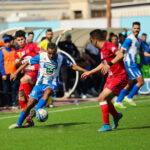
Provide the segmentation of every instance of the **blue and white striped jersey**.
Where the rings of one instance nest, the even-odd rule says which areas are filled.
[[[39,70],[37,79],[36,84],[36,85],[47,84],[45,85],[50,84],[52,84],[57,86],[58,84],[59,78],[59,74],[61,66],[65,66],[70,67],[72,65],[71,61],[70,61],[60,54],[56,54],[55,58],[53,59],[55,60],[50,60],[48,57],[48,56],[47,52],[44,52],[30,59],[30,63],[31,65],[35,64],[39,64]]]
[[[144,49],[142,40],[141,40],[137,38],[132,34],[128,36],[125,40],[121,48],[123,48],[125,50],[125,54],[124,61],[126,66],[131,67],[131,66],[135,66],[137,65],[136,60],[137,62],[137,54],[139,54],[140,50],[143,50]]]

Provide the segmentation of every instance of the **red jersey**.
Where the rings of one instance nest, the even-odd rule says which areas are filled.
[[[22,63],[23,63],[30,60],[30,59],[38,54],[39,49],[40,50],[39,46],[38,48],[36,43],[29,43],[31,44],[26,44],[26,46],[22,49],[17,50],[15,53],[15,59],[16,59],[20,58],[24,56]],[[39,69],[39,66],[40,65],[36,64],[31,66],[30,65],[25,69],[25,73],[26,72],[37,70]]]
[[[107,64],[116,57],[115,53],[118,49],[117,46],[112,43],[105,41],[103,47],[101,49],[100,54],[101,60],[105,63],[103,64]],[[125,66],[123,60],[122,58],[122,60],[115,64],[110,67],[109,76],[113,75],[117,75],[126,74]]]

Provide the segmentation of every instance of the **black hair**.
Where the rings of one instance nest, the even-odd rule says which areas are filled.
[[[140,26],[140,22],[133,22],[133,25],[131,26],[138,25]]]
[[[96,29],[92,31],[91,30],[90,35],[91,37],[98,40],[104,40],[103,31],[99,29]]]
[[[28,32],[28,37],[31,33],[33,35],[35,34],[31,31],[32,32]]]
[[[145,33],[143,33],[142,36],[147,36],[147,34]]]
[[[8,35],[8,36],[10,39],[10,41],[14,40],[14,37],[12,35]]]
[[[111,37],[111,38],[114,37],[118,38],[119,37],[115,34],[114,33]]]
[[[52,32],[52,29],[50,28],[46,30],[46,34],[48,32]]]
[[[25,39],[25,34],[27,33],[22,30],[18,30],[17,32],[16,30],[15,37],[15,38],[20,37],[24,37]]]
[[[57,50],[57,45],[54,43],[48,43],[47,49],[53,49]]]

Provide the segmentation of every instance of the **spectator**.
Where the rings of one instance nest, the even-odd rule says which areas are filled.
[[[102,31],[104,39],[106,40],[107,36],[107,30],[104,30]]]
[[[40,50],[47,51],[47,47],[48,43],[51,43],[52,41],[53,36],[53,32],[52,29],[47,29],[46,34],[46,39],[42,40],[38,46],[39,47],[42,49]]]
[[[34,33],[33,32],[29,32],[28,35],[28,41],[27,42],[28,44],[33,43],[34,35]]]
[[[2,36],[2,41],[0,41],[0,47],[5,47],[4,42],[4,37],[7,37],[9,35],[5,34]]]
[[[80,54],[77,48],[74,43],[73,43],[71,38],[72,38],[71,34],[70,33],[66,33],[65,36],[65,41],[59,42],[58,45],[59,48],[64,51],[71,55],[74,59],[76,59],[80,58]]]
[[[111,43],[115,44],[118,48],[119,50],[121,47],[121,45],[118,40],[118,36],[114,34],[111,38]]]
[[[59,42],[58,45],[59,48],[64,51],[71,55],[74,59],[76,59],[80,58],[80,54],[77,48],[74,43],[73,43],[71,39],[71,35],[70,33],[66,33],[65,36],[65,41]],[[67,67],[62,67],[61,70],[61,76],[64,86],[64,92],[65,90],[64,96],[66,97],[70,96],[68,94],[70,89],[72,86],[72,81],[73,81],[75,76],[75,72],[69,68]]]
[[[5,45],[0,52],[0,65],[2,77],[2,83],[4,96],[3,98],[5,102],[5,105],[11,105],[15,106],[16,106],[17,102],[16,97],[17,99],[17,84],[16,80],[14,81],[10,81],[10,74],[14,73],[16,71],[15,62],[15,51],[12,47],[11,49],[11,39],[9,35],[8,37],[4,37],[4,45]],[[9,100],[9,97],[8,92],[9,86],[11,86],[11,104],[10,104]]]
[[[110,42],[111,42],[111,39],[114,34],[115,33],[111,32],[109,33],[109,37],[107,41]]]
[[[149,67],[150,61],[150,57],[148,57],[144,56],[141,52],[139,56],[140,57],[140,61],[139,62],[141,67],[141,71],[144,78],[149,78],[150,76]],[[140,38],[143,42],[143,46],[145,47],[145,51],[149,53],[150,53],[150,51],[149,44],[146,42],[147,38],[147,34],[145,33],[144,32]]]

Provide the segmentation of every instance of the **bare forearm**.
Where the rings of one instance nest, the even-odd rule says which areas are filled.
[[[90,73],[91,75],[96,73],[99,72],[104,65],[104,63],[102,63],[95,68],[90,71]]]
[[[72,67],[73,70],[80,71],[84,72],[87,71],[87,70],[75,64],[73,64]]]
[[[29,62],[27,62],[25,63],[18,68],[15,73],[16,74],[17,74],[22,71],[25,67],[29,65]]]
[[[123,59],[124,56],[123,51],[124,50],[121,50],[116,53],[116,57],[112,60],[110,61],[114,64],[118,63],[121,59]]]

